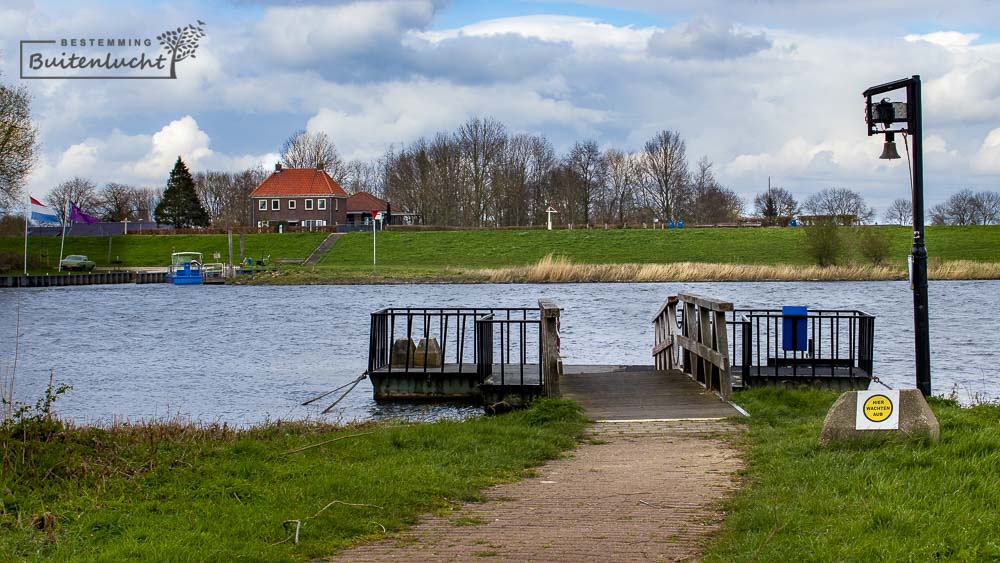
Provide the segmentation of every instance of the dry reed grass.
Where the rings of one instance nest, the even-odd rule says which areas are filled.
[[[907,278],[907,272],[897,267],[853,264],[823,267],[804,265],[760,265],[680,262],[657,264],[584,264],[574,263],[565,258],[549,254],[534,265],[481,270],[477,271],[491,282],[500,283],[632,282],[703,281],[853,281],[902,280]],[[950,261],[946,262],[932,261],[929,267],[929,278],[936,280],[971,280],[1000,279],[1000,262]]]

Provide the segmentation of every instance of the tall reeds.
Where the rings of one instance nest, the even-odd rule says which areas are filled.
[[[761,265],[681,262],[646,264],[629,263],[623,264],[576,264],[563,257],[549,254],[533,265],[478,270],[489,282],[504,283],[637,282],[696,281],[835,281],[902,280],[908,278],[905,269],[885,265],[849,264],[822,267],[813,265]],[[932,261],[929,267],[929,278],[936,280],[971,280],[1000,279],[1000,263],[964,261]]]

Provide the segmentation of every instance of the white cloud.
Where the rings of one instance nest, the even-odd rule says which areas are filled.
[[[109,182],[129,183],[142,186],[164,184],[178,156],[182,158],[191,170],[240,170],[259,165],[267,167],[277,161],[278,155],[274,153],[258,155],[231,155],[215,152],[210,147],[210,139],[191,116],[184,116],[165,125],[153,134],[129,135],[116,129],[104,138],[90,137],[69,147],[57,155],[43,154],[29,179],[28,190],[32,195],[42,196],[58,183],[76,176],[90,178],[100,185]]]
[[[1000,173],[1000,127],[990,131],[984,140],[975,158],[975,165],[978,170],[986,172],[996,173]]]
[[[185,116],[180,119],[170,122],[151,137],[151,149],[141,160],[132,164],[129,169],[135,176],[146,178],[161,178],[167,175],[178,157],[183,158],[189,168],[197,168],[203,159],[213,154],[209,146],[209,136],[199,128],[197,122],[190,116]]]
[[[725,24],[712,18],[699,17],[691,21],[667,30],[658,31],[650,37],[648,45],[651,54],[682,59],[731,59],[752,55],[771,47],[772,43],[765,33],[742,30],[731,24]]]
[[[941,31],[921,35],[917,34],[904,35],[904,39],[909,42],[923,41],[951,49],[957,49],[967,47],[981,36],[975,33],[964,33],[953,31]]]
[[[280,60],[297,63],[327,59],[345,55],[383,49],[388,45],[398,44],[406,30],[428,26],[436,9],[433,2],[417,0],[400,0],[384,2],[356,2],[331,6],[269,7],[256,28],[267,50]]]
[[[618,26],[597,22],[591,19],[571,16],[540,15],[503,18],[488,20],[471,24],[455,29],[414,33],[410,35],[432,42],[436,42],[461,36],[489,36],[507,34],[512,34],[554,42],[566,42],[581,50],[606,49],[636,53],[643,53],[650,38],[657,31],[654,27],[636,28],[632,26]]]
[[[459,86],[443,81],[420,80],[415,82],[393,82],[374,87],[341,92],[352,99],[338,107],[324,107],[308,121],[307,130],[327,132],[346,158],[374,158],[382,155],[388,146],[412,141],[421,136],[432,136],[436,131],[452,130],[471,116],[494,116],[513,130],[543,130],[547,124],[574,128],[583,135],[592,135],[596,126],[612,117],[607,112],[577,106],[568,101],[544,96],[532,89],[513,85]]]

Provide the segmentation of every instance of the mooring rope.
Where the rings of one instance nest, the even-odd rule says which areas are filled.
[[[301,404],[301,406],[306,406],[310,404],[326,397],[358,381],[367,377],[367,371],[364,371],[360,377],[330,391],[322,394],[307,401]]]
[[[876,376],[872,374],[872,381],[873,381],[891,390],[892,388],[891,386],[884,382]]]
[[[351,392],[360,382],[368,377],[368,372],[364,371],[360,376],[350,383],[350,386],[341,396],[325,409],[323,410],[321,414],[327,414]]]

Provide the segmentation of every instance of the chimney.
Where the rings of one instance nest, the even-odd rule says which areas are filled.
[[[275,172],[281,172],[282,168],[282,164],[279,162],[275,164]]]
[[[325,170],[325,166],[323,162],[322,161],[318,161],[315,166],[316,170],[321,171]]]

